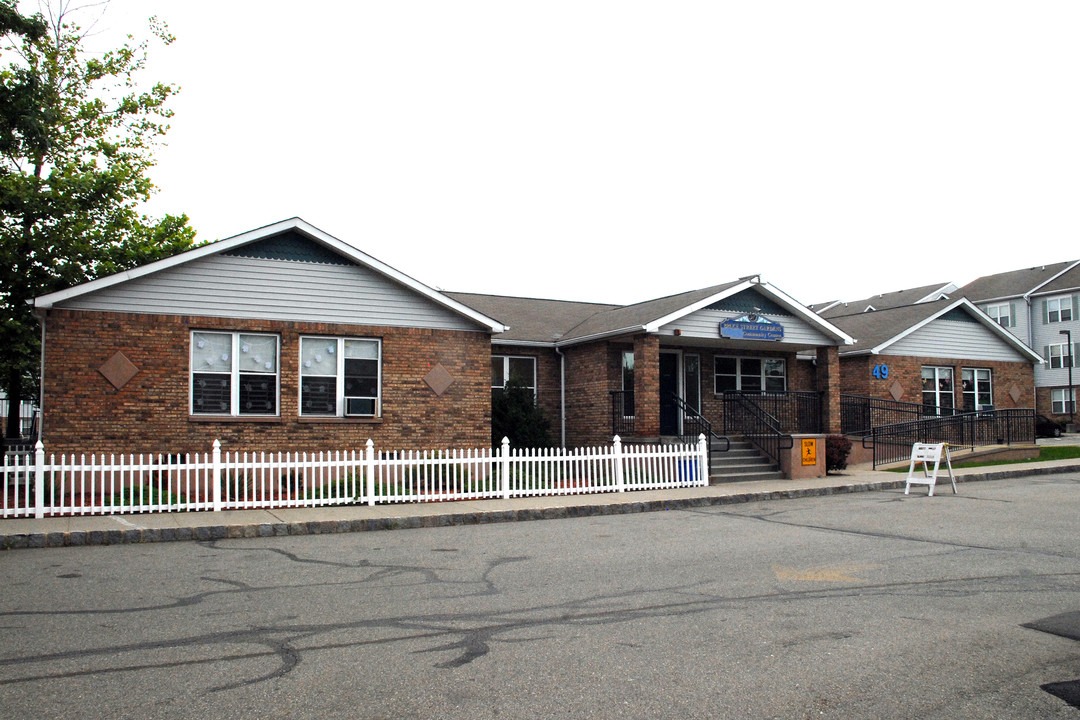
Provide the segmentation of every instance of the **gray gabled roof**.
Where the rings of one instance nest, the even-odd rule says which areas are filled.
[[[505,331],[504,325],[391,267],[299,218],[294,217],[228,238],[196,247],[182,253],[63,290],[34,298],[34,306],[39,310],[47,309],[58,303],[138,278],[143,277],[209,256],[241,251],[245,247],[287,233],[296,233],[313,241],[329,254],[334,254],[371,270],[455,313],[486,327],[492,333]]]
[[[560,346],[643,332],[658,332],[660,327],[727,297],[753,287],[770,299],[842,344],[852,344],[853,338],[756,276],[625,306],[462,293],[445,293],[451,297],[510,326],[509,330],[493,338],[496,344],[528,344]]]
[[[933,301],[948,296],[958,289],[954,282],[933,284],[910,289],[884,293],[860,300],[838,303],[820,303],[818,308],[814,308],[822,317],[831,318],[869,311],[880,310]]]
[[[1043,265],[980,277],[960,289],[959,293],[976,303],[1002,299],[1015,298],[1042,292],[1058,292],[1077,288],[1080,284],[1080,261],[1067,261],[1047,265]]]
[[[864,313],[858,312],[843,316],[830,318],[830,322],[858,340],[854,346],[840,349],[840,355],[863,354],[877,354],[933,321],[958,312],[986,327],[991,333],[1034,362],[1042,362],[1042,358],[965,298],[946,299],[920,303]]]
[[[502,343],[549,345],[595,314],[619,307],[615,305],[591,303],[478,294],[474,293],[446,292],[446,295],[470,307],[507,325],[509,329],[495,337],[496,341]]]

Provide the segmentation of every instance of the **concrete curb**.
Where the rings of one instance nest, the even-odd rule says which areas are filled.
[[[905,476],[898,475],[897,480],[888,480],[705,496],[673,497],[657,500],[614,502],[485,511],[406,515],[387,517],[242,524],[218,524],[162,528],[139,528],[0,534],[0,550],[89,546],[186,541],[208,542],[217,540],[300,535],[333,534],[571,518],[606,515],[629,514],[733,504],[899,489],[906,485]],[[974,482],[1056,474],[1080,471],[1079,463],[1048,467],[994,470],[956,474],[957,483]]]

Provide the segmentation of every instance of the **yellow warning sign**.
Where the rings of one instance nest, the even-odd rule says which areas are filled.
[[[802,439],[802,466],[817,465],[817,439],[810,438],[812,439]]]

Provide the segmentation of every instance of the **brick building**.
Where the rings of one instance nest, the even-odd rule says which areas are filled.
[[[36,299],[35,308],[43,326],[42,439],[51,452],[206,452],[215,438],[228,450],[277,451],[360,450],[369,438],[382,449],[482,447],[490,443],[492,395],[513,378],[531,389],[565,447],[607,443],[615,433],[632,442],[698,434],[704,426],[719,434],[739,434],[754,413],[764,416],[765,432],[811,435],[841,431],[841,393],[947,408],[1029,408],[1035,405],[1033,368],[1041,358],[968,301],[947,299],[955,284],[931,286],[850,305],[835,303],[817,313],[756,276],[626,306],[435,291],[297,218]]]
[[[34,306],[43,326],[42,439],[51,452],[206,452],[216,437],[227,450],[294,451],[361,449],[369,438],[385,448],[413,447],[484,446],[489,441],[491,335],[505,329],[501,324],[389,267],[297,218],[259,229],[125,272],[38,298]]]
[[[787,433],[839,431],[839,381],[838,350],[852,343],[852,338],[756,275],[715,286],[627,306],[567,302],[459,293],[449,295],[510,327],[493,338],[493,385],[497,388],[513,375],[536,391],[537,401],[554,420],[564,445],[575,446],[607,442],[614,433],[636,441],[688,434],[698,415],[711,423],[718,433],[725,430],[725,390],[793,397],[800,391],[821,399],[822,406],[807,425],[799,426],[795,412],[784,429]],[[812,369],[801,369],[795,359],[802,353],[816,358]]]
[[[841,385],[845,394],[922,405],[928,414],[980,411],[986,409],[1034,408],[1035,404],[1034,366],[1042,360],[1038,355],[965,299],[943,298],[895,306],[880,302],[882,309],[864,309],[864,302],[847,304],[851,314],[831,314],[828,320],[857,339],[855,344],[840,350]]]

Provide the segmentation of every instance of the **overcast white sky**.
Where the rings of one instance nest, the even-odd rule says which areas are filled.
[[[203,0],[113,0],[99,28],[149,37],[146,18],[157,13],[179,39],[172,47],[153,46],[145,79],[177,83],[176,116],[152,177],[161,190],[148,211],[187,213],[202,239],[219,239],[295,215],[429,285],[449,290],[627,303],[721,283],[755,273],[805,303],[866,296],[1080,257],[1080,2],[1056,2],[688,1],[360,0],[316,3]]]

